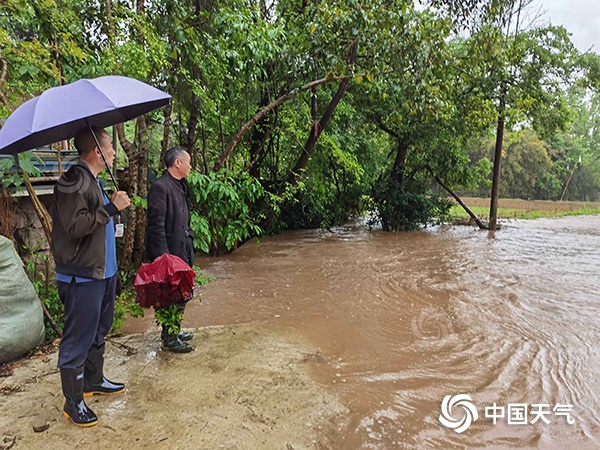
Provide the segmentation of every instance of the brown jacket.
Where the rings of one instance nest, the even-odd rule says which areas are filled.
[[[68,275],[99,279],[104,278],[106,256],[105,231],[105,225],[110,222],[110,217],[119,213],[117,208],[112,202],[105,205],[100,190],[98,182],[84,162],[80,161],[60,178],[55,186],[52,207],[52,217],[53,221],[51,250],[56,264],[56,272]]]

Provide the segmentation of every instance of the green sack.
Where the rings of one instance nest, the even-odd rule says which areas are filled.
[[[44,337],[44,324],[42,307],[35,290],[28,277],[23,267],[22,261],[15,251],[13,242],[4,236],[0,236],[0,363],[13,360],[33,349],[41,343]]]

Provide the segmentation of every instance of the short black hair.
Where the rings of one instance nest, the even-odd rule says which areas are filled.
[[[181,147],[177,146],[178,147],[173,147],[169,149],[164,153],[163,160],[167,169],[173,166],[176,159],[181,159],[184,153],[187,153],[185,149]]]
[[[89,127],[79,130],[76,134],[74,140],[74,144],[77,150],[80,157],[84,157],[88,154],[97,146],[91,131]],[[110,136],[103,128],[97,127],[92,127],[93,132],[98,140],[102,145],[106,143],[110,140]]]

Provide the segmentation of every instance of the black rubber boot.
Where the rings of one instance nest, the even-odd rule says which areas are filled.
[[[194,348],[189,344],[181,340],[177,334],[168,334],[167,332],[166,336],[162,340],[164,348],[172,352],[177,353],[185,353],[189,352]]]
[[[179,339],[183,341],[188,341],[192,339],[194,335],[193,334],[192,332],[180,331],[178,334]]]
[[[104,353],[105,348],[104,344],[100,347],[96,348],[92,347],[89,351],[85,363],[83,392],[85,397],[89,397],[95,395],[110,395],[124,392],[126,386],[122,383],[115,383],[110,381],[104,377],[103,373]]]
[[[191,340],[194,336],[192,332],[181,331],[180,327],[180,323],[176,323],[178,329],[180,330],[177,335],[180,340],[183,341],[187,341]],[[164,325],[163,324],[161,334],[161,338],[164,342],[168,335],[169,335],[168,328]]]
[[[64,407],[64,416],[71,420],[76,426],[87,427],[93,426],[98,423],[98,419],[95,413],[87,407],[83,398],[83,390],[84,366],[74,369],[60,368],[61,381],[63,393],[66,399]]]

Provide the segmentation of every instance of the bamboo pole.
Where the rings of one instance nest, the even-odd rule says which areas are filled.
[[[52,241],[51,232],[51,219],[46,208],[41,202],[31,183],[29,176],[25,171],[21,171],[24,182],[28,192],[37,215],[40,220],[46,236],[48,244],[51,245]]]

